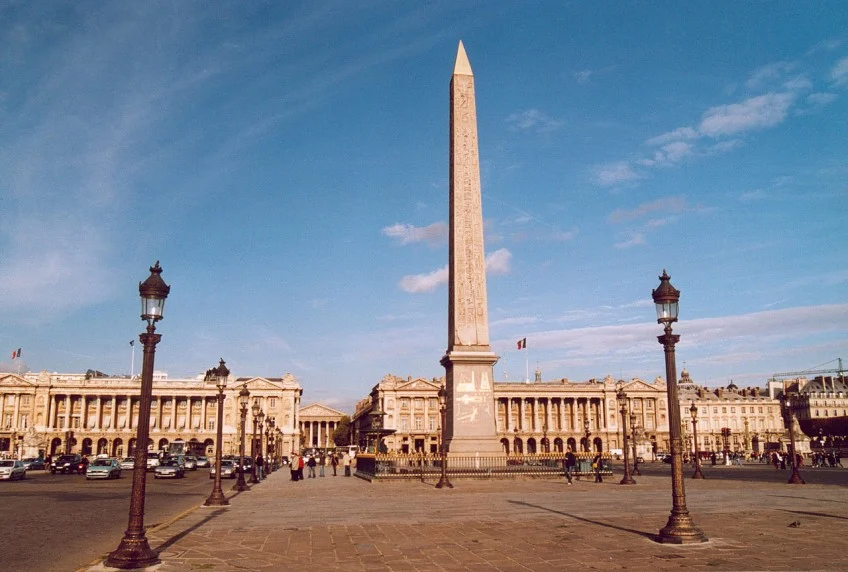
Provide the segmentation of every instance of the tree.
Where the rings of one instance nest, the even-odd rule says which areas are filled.
[[[333,434],[333,440],[336,446],[348,446],[350,443],[350,439],[351,421],[350,417],[345,415],[341,419]]]

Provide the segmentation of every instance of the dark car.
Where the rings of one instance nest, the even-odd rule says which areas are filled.
[[[47,468],[45,462],[43,458],[28,458],[22,460],[27,470],[44,470]]]
[[[80,455],[61,455],[52,461],[50,469],[52,474],[60,473],[65,474],[83,474],[86,472],[87,464]]]

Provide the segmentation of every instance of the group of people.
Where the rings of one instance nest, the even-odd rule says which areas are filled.
[[[290,458],[290,472],[292,481],[299,481],[304,479],[304,468],[308,470],[308,478],[325,477],[327,471],[326,467],[331,467],[332,471],[332,476],[337,476],[338,467],[341,463],[344,469],[344,476],[351,477],[351,471],[352,459],[348,452],[342,453],[341,458],[335,453],[325,454],[325,453],[301,455],[293,451]],[[319,471],[316,476],[316,469]]]
[[[567,450],[563,459],[564,473],[568,485],[573,485],[573,478],[577,472],[578,461],[574,453],[571,449]],[[603,482],[602,473],[605,461],[599,451],[594,457],[592,461],[592,471],[594,475],[594,480],[598,483]]]

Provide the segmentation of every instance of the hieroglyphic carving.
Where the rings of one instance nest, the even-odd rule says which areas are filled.
[[[450,302],[449,349],[458,346],[489,346],[483,230],[479,161],[473,75],[454,75],[451,84],[451,181],[452,211],[451,215],[452,251],[450,274],[453,288]]]

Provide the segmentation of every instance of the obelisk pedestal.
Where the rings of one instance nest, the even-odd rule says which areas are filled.
[[[489,341],[482,209],[474,82],[473,74],[463,46],[460,41],[451,83],[450,96],[450,200],[448,348],[441,361],[446,370],[447,412],[444,433],[445,444],[452,454],[497,454],[503,451],[497,438],[493,384],[494,376],[493,366],[499,359],[491,350]]]

